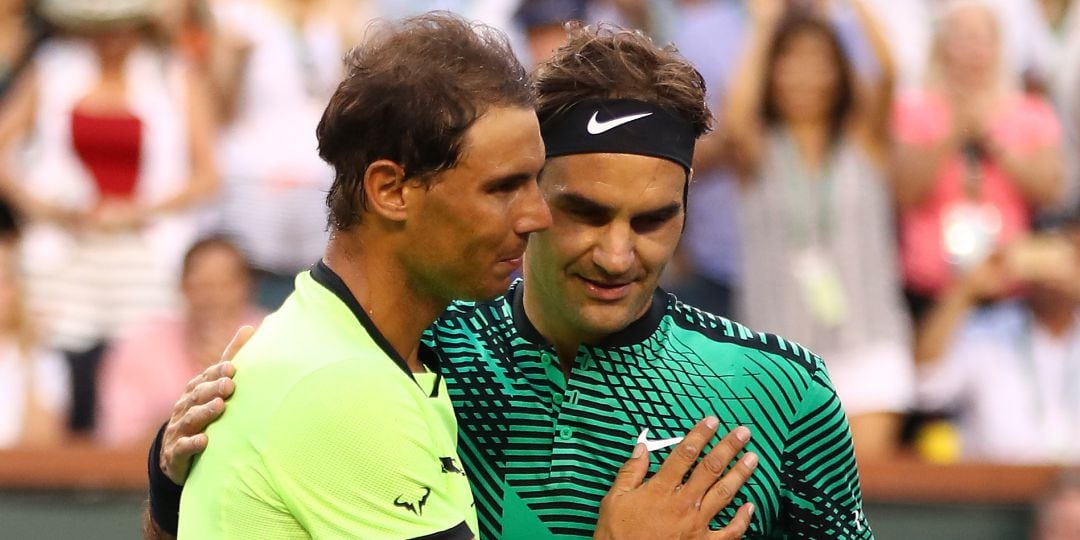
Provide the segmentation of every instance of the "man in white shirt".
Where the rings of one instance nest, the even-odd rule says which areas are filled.
[[[915,353],[920,366],[919,400],[921,409],[956,411],[965,459],[1035,463],[1080,463],[1080,216],[1074,215],[1049,230],[1018,242],[989,258],[952,287],[926,319]],[[1008,300],[976,310],[978,302],[1000,298],[1016,290],[1018,285],[1025,291],[1024,300]]]

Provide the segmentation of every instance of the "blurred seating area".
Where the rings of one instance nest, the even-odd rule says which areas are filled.
[[[1021,537],[1036,540],[1067,540],[1073,538],[1080,522],[1079,487],[1075,474],[1056,467],[983,464],[935,465],[913,460],[861,465],[865,510],[878,539],[917,538],[935,540],[978,538],[982,540],[1014,540]],[[140,509],[145,499],[145,453],[143,448],[120,449],[86,445],[47,450],[0,450],[0,522],[4,523],[4,538],[43,538],[140,539]]]
[[[672,43],[705,75],[715,127],[697,146],[684,237],[662,286],[690,304],[800,342],[821,355],[848,413],[867,498],[872,504],[1006,504],[1031,510],[1018,516],[1037,538],[1056,539],[1070,518],[1076,535],[1080,485],[1066,470],[1080,465],[1080,0],[0,0],[0,490],[139,490],[145,447],[190,378],[218,358],[237,326],[257,323],[290,293],[293,276],[317,260],[326,241],[325,194],[334,174],[316,155],[315,125],[341,74],[341,59],[373,19],[446,8],[506,31],[526,66],[557,48],[571,19],[640,29],[660,43]],[[85,468],[88,480],[53,481],[59,465]]]

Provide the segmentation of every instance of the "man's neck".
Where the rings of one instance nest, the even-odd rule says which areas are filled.
[[[577,351],[582,342],[586,342],[588,338],[556,316],[549,317],[545,314],[553,312],[553,306],[545,304],[545,299],[553,298],[536,287],[525,286],[523,300],[525,314],[541,336],[555,349],[563,372],[568,379],[576,360]]]
[[[417,356],[422,333],[447,307],[448,301],[435,298],[416,289],[393,253],[378,242],[362,241],[360,232],[334,232],[328,244],[324,259],[325,264],[339,276],[375,325],[396,352],[405,360],[411,371],[421,372],[425,369]]]
[[[582,333],[579,327],[568,322],[557,314],[565,312],[568,308],[562,305],[556,305],[552,299],[557,297],[551,294],[545,294],[541,288],[525,286],[523,300],[525,314],[539,334],[554,348],[559,360],[562,371],[568,381],[575,364],[579,348],[583,344],[594,344],[599,343],[612,334],[600,335]],[[639,318],[644,316],[652,306],[649,304]],[[525,280],[526,286],[529,281],[527,276]]]

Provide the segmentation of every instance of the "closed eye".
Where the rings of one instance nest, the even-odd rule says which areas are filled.
[[[681,205],[677,203],[672,204],[659,209],[635,216],[631,220],[631,226],[634,231],[640,234],[644,234],[657,231],[676,217],[681,212]]]
[[[498,193],[512,193],[520,189],[530,182],[535,181],[535,176],[527,174],[517,174],[495,179],[484,184],[484,192],[493,194]]]
[[[577,194],[569,193],[559,195],[551,204],[556,207],[576,221],[591,226],[603,226],[613,219],[614,211],[603,205]]]

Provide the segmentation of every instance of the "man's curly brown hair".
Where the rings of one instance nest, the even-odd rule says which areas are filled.
[[[632,99],[647,102],[672,112],[690,123],[697,138],[708,132],[712,125],[712,115],[706,100],[706,86],[702,74],[679,54],[674,46],[657,47],[643,32],[606,25],[595,27],[572,23],[568,27],[569,34],[568,42],[554,52],[551,58],[537,66],[532,75],[533,88],[537,96],[537,114],[541,122],[583,100],[602,99]]]

